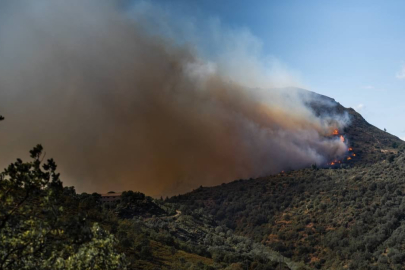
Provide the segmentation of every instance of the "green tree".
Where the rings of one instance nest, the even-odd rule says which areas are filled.
[[[121,200],[123,204],[136,204],[140,201],[142,201],[144,200],[146,196],[142,193],[138,192],[134,192],[130,190],[131,191],[124,191],[121,196]]]
[[[43,163],[42,146],[38,144],[30,153],[32,161],[24,162],[20,159],[8,166],[0,175],[0,269],[126,269],[124,257],[115,250],[115,238],[95,223],[86,220],[86,213],[79,208],[80,200],[73,188],[64,188],[56,170],[57,166],[52,158]]]

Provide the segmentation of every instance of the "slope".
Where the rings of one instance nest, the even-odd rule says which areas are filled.
[[[405,240],[405,200],[403,194],[405,190],[405,156],[402,148],[391,163],[387,159],[368,166],[357,166],[347,169],[305,169],[253,180],[240,180],[210,188],[200,188],[188,194],[172,198],[172,202],[194,209],[202,209],[213,216],[217,222],[235,230],[236,234],[243,235],[268,246],[295,261],[304,263],[317,268],[330,269],[342,269],[349,265],[353,269],[370,269],[366,266],[375,265],[376,269],[399,266],[405,258],[405,248],[402,244]]]
[[[272,249],[293,260],[318,269],[401,269],[405,258],[405,199],[403,195],[405,191],[405,144],[396,137],[373,126],[365,121],[363,117],[351,108],[345,108],[332,99],[310,92],[309,95],[316,95],[309,104],[317,115],[330,113],[332,102],[335,115],[348,113],[350,121],[344,130],[339,131],[348,141],[357,156],[349,161],[345,160],[341,165],[322,168],[314,167],[256,179],[240,180],[214,187],[201,187],[189,193],[171,198],[170,202],[189,211],[199,211],[211,215],[216,222],[235,231],[235,234],[247,237]]]

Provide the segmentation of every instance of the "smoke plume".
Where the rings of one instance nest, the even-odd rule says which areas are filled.
[[[217,19],[209,21],[200,29],[197,22],[172,16],[169,12],[148,2],[127,6],[117,1],[63,1],[41,0],[37,1],[2,1],[0,15],[0,113],[7,118],[0,125],[0,165],[5,166],[17,157],[25,157],[29,149],[38,143],[43,144],[48,156],[55,158],[66,185],[73,185],[80,191],[139,190],[150,195],[173,195],[199,186],[213,185],[237,179],[262,176],[283,170],[301,168],[314,163],[322,164],[345,153],[347,147],[338,139],[327,138],[334,128],[343,128],[344,121],[317,117],[305,104],[302,96],[278,87],[297,84],[298,80],[272,58],[261,60],[261,42],[245,29],[225,29]]]

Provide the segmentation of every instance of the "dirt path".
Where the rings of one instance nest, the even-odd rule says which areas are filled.
[[[176,210],[176,214],[173,216],[171,217],[177,217],[183,213],[179,210]]]
[[[183,213],[179,210],[176,210],[176,214],[171,216],[159,217],[163,219],[176,218],[182,214]]]

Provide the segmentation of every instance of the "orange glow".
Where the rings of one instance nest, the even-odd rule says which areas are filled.
[[[333,131],[333,135],[339,135],[339,133],[338,129],[336,129]]]
[[[343,143],[345,140],[343,136],[341,134],[340,139]]]
[[[351,160],[351,157],[348,157],[347,160]]]
[[[331,165],[335,165],[335,163],[333,162],[331,162]]]
[[[348,151],[352,151],[354,149],[350,147],[348,150]]]
[[[353,153],[352,156],[355,157],[357,155]]]

